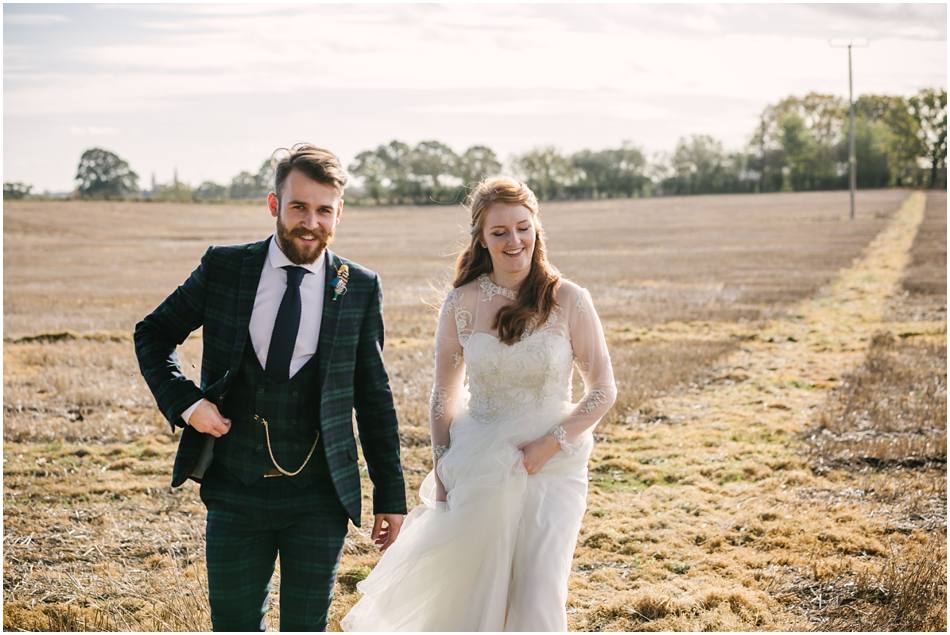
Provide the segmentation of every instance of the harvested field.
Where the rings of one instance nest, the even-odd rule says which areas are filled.
[[[588,509],[574,561],[568,612],[573,630],[828,630],[945,629],[946,575],[946,194],[891,190],[859,193],[857,220],[847,221],[847,192],[722,196],[553,204],[542,208],[552,260],[564,274],[590,289],[605,324],[620,395],[616,406],[598,428]],[[257,240],[273,229],[264,207],[27,202],[4,205],[4,627],[8,630],[205,630],[210,627],[204,583],[203,509],[193,482],[173,491],[169,485],[175,442],[138,373],[131,342],[131,327],[189,274],[207,245]],[[410,506],[430,463],[426,422],[435,312],[425,304],[439,302],[466,219],[458,208],[346,209],[334,249],[382,273],[386,297],[387,361],[400,418]],[[378,558],[365,520],[347,539],[330,628],[356,599],[353,589]],[[197,331],[180,350],[187,373],[197,378],[202,339]],[[273,597],[270,625],[277,628],[277,597]]]

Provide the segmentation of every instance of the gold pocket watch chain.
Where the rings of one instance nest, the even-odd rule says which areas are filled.
[[[319,431],[302,465],[295,471],[291,472],[285,469],[281,466],[277,462],[273,452],[269,435],[269,426],[267,420],[255,414],[254,417],[255,421],[260,421],[264,427],[268,451],[271,460],[276,469],[282,474],[290,477],[295,476],[301,472],[307,465],[317,445],[320,435]]]

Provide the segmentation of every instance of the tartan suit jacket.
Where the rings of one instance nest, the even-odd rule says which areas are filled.
[[[353,523],[359,527],[361,510],[360,477],[352,422],[355,409],[360,441],[374,489],[374,513],[407,513],[395,408],[382,356],[384,337],[381,284],[377,274],[326,249],[326,287],[318,345],[318,384],[312,388],[321,391],[320,422],[327,463],[337,494]],[[246,346],[250,346],[248,327],[270,238],[243,245],[209,247],[191,276],[135,327],[134,342],[140,369],[171,429],[183,427],[172,475],[172,487],[178,487],[189,477],[209,437],[184,424],[181,413],[203,396],[220,406],[240,363]],[[204,328],[200,389],[182,373],[176,349],[198,327]],[[334,300],[330,282],[343,262],[349,266],[347,292]]]

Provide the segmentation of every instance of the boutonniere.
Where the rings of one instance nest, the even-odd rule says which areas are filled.
[[[346,294],[348,278],[349,274],[348,265],[342,264],[337,270],[335,278],[331,282],[331,284],[334,288],[334,294],[331,301],[336,301],[338,297]]]

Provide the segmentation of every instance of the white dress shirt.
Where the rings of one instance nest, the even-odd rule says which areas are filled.
[[[281,267],[293,264],[277,245],[276,239],[273,235],[269,241],[267,258],[261,273],[249,325],[250,340],[262,368],[266,366],[266,361],[277,313],[287,285],[287,272]],[[300,287],[301,303],[300,324],[290,365],[289,376],[293,377],[309,360],[316,353],[321,323],[325,289],[325,273],[326,253],[325,249],[314,263],[299,265],[309,272],[303,276]],[[202,399],[181,413],[186,424]]]

